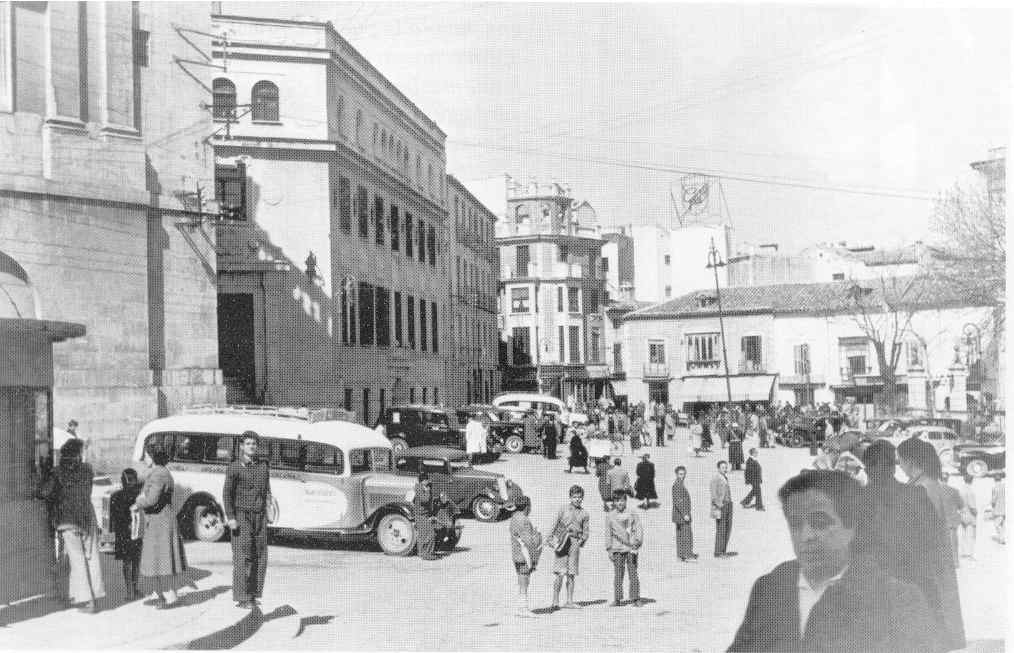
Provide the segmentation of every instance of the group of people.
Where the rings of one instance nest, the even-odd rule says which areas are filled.
[[[509,528],[513,563],[518,580],[519,600],[517,615],[523,617],[533,616],[529,593],[531,576],[538,567],[544,550],[552,557],[553,589],[550,610],[581,608],[574,600],[575,581],[579,573],[580,552],[590,538],[590,516],[583,506],[584,488],[574,484],[569,491],[569,503],[560,508],[548,530],[549,535],[544,539],[529,518],[531,507],[530,497],[524,496],[517,501],[518,509],[512,517]],[[639,516],[634,512],[627,510],[627,492],[618,489],[613,496],[605,527],[606,551],[614,566],[614,599],[610,606],[617,607],[628,604],[624,600],[624,577],[629,578],[628,603],[640,608],[644,603],[640,596],[638,569],[638,554],[644,542],[644,532]],[[560,592],[566,584],[566,601],[560,605]]]
[[[435,494],[428,473],[420,471],[411,498],[417,538],[417,555],[424,560],[435,560],[439,557],[436,553],[436,546],[449,543],[452,538],[456,541],[455,521],[459,511],[454,502],[450,500],[446,492]]]
[[[110,528],[115,537],[114,558],[120,560],[128,599],[136,599],[150,592],[155,598],[154,608],[162,610],[177,607],[179,599],[177,589],[188,583],[186,557],[173,502],[174,480],[167,466],[171,453],[155,441],[145,444],[143,461],[148,471],[142,482],[135,468],[122,470],[120,488],[110,496]],[[45,501],[57,544],[57,560],[66,560],[67,572],[60,580],[64,600],[86,612],[98,612],[97,600],[106,595],[102,573],[97,519],[91,500],[94,471],[81,457],[83,441],[72,437],[61,446],[59,464],[40,481],[36,496]],[[271,502],[268,462],[255,458],[259,441],[257,433],[247,432],[241,436],[241,456],[227,467],[223,497],[227,523],[232,535],[234,598],[240,607],[252,609],[261,595],[266,568],[268,508]]]

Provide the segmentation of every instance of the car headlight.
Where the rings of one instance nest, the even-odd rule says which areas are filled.
[[[509,494],[507,480],[502,477],[498,477],[497,482],[498,489],[500,493],[501,498],[506,502],[509,498]]]

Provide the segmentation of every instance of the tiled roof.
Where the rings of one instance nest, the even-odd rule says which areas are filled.
[[[885,294],[892,299],[904,299],[906,304],[914,302],[920,309],[953,306],[978,306],[991,304],[988,298],[967,297],[941,282],[923,277],[903,276],[868,280],[730,287],[721,289],[723,315],[762,313],[791,313],[818,314],[851,312],[852,308],[850,289],[857,284],[871,292],[864,304],[878,305],[880,296]],[[700,297],[714,298],[715,289],[703,289],[624,315],[624,321],[642,319],[703,317],[717,315],[717,302],[702,307]]]

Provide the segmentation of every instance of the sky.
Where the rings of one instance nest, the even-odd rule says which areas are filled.
[[[933,238],[928,225],[935,196],[974,179],[968,163],[988,158],[990,148],[1007,145],[1011,123],[1011,13],[1005,9],[860,7],[790,4],[544,3],[223,2],[223,13],[327,20],[446,133],[447,168],[498,216],[504,213],[504,174],[523,182],[533,177],[570,186],[575,199],[589,201],[603,225],[676,224],[678,214],[686,221],[729,221],[737,248],[771,242],[790,252],[824,240],[888,246]],[[710,181],[709,203],[690,213],[682,200],[684,188],[700,184],[703,174]]]

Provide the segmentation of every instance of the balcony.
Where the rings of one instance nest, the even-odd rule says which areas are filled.
[[[740,374],[763,374],[767,372],[764,362],[759,360],[740,360],[737,369]]]
[[[688,360],[686,363],[686,368],[688,372],[697,372],[720,371],[722,367],[722,362],[719,360]]]
[[[863,377],[872,376],[874,375],[873,368],[869,366],[850,366],[840,368],[840,374],[843,381],[851,381]]]
[[[666,363],[644,363],[642,377],[647,380],[652,380],[656,379],[661,380],[667,380],[671,378],[669,365]]]

